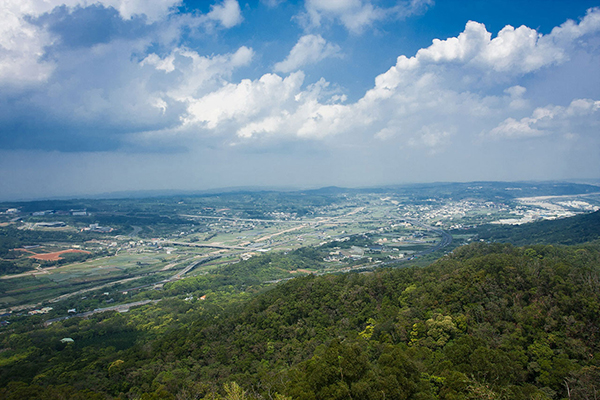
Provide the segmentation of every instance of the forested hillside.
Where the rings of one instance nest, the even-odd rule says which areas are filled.
[[[186,295],[175,295],[181,287],[165,288],[175,297],[122,314],[103,313],[88,319],[73,318],[44,327],[29,319],[28,325],[15,326],[11,332],[3,331],[0,358],[0,398],[80,399],[87,398],[196,399],[287,399],[594,399],[600,391],[600,248],[597,244],[574,247],[540,246],[521,248],[500,244],[475,244],[460,248],[427,268],[384,269],[371,273],[300,277],[255,294],[250,286],[243,293],[232,286],[219,292],[196,291],[188,285]],[[74,339],[74,343],[60,343],[66,337]],[[197,297],[208,294],[204,302]]]
[[[517,245],[540,244],[563,244],[567,245],[578,244],[600,239],[600,210],[592,213],[577,215],[572,217],[556,220],[547,220],[534,222],[516,226],[496,225],[484,225],[474,229],[473,233],[477,234],[479,238],[488,241],[508,242]]]

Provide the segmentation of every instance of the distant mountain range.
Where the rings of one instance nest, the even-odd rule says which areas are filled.
[[[474,182],[452,182],[412,183],[372,187],[352,188],[333,186],[318,188],[307,188],[272,186],[247,186],[219,188],[200,190],[181,190],[175,189],[128,191],[120,191],[92,194],[82,194],[48,197],[43,199],[39,198],[23,199],[19,201],[50,200],[144,198],[182,196],[210,196],[223,194],[273,192],[296,194],[305,193],[315,195],[340,195],[346,193],[381,193],[394,194],[418,198],[426,198],[430,197],[459,200],[472,198],[477,199],[511,199],[520,197],[570,195],[584,194],[600,192],[600,183],[587,183],[556,181],[545,181],[541,182],[533,181],[510,182],[494,181],[476,181]]]

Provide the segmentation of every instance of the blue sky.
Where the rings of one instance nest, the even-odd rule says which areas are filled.
[[[0,6],[0,175],[0,199],[70,196],[128,190],[198,190],[239,186],[312,187],[329,185],[358,186],[435,181],[600,179],[600,10],[598,1],[305,0],[216,1],[140,0],[4,0]]]

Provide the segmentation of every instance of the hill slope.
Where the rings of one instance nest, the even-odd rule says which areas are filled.
[[[192,302],[174,298],[124,314],[102,314],[88,320],[72,319],[45,327],[28,326],[1,336],[3,351],[0,356],[0,398],[96,398],[188,399],[196,398],[297,399],[552,399],[585,399],[600,387],[600,245],[573,247],[539,246],[518,249],[510,245],[476,244],[460,248],[429,267],[385,270],[367,274],[351,274],[298,278],[255,296],[231,290],[228,296],[208,293],[207,301]],[[59,343],[64,336],[75,339],[73,344]],[[202,294],[189,287],[186,296]]]
[[[485,225],[477,228],[475,231],[480,239],[487,241],[509,242],[515,245],[542,244],[563,244],[567,245],[578,244],[600,239],[600,210],[592,213],[579,215],[564,219],[540,221],[516,226]]]

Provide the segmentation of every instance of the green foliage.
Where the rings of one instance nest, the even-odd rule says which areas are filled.
[[[25,272],[32,269],[31,262],[23,263],[19,263],[11,261],[0,260],[0,275],[11,274],[15,274]]]
[[[584,243],[600,239],[600,210],[596,212],[553,221],[541,221],[515,226],[484,225],[475,229],[473,233],[476,233],[479,238],[488,241],[509,242],[516,245],[543,244],[560,244],[571,245]]]
[[[307,249],[302,251],[294,251],[287,255],[274,253],[270,253],[254,257],[238,263],[218,268],[206,274],[171,283],[166,286],[167,293],[172,294],[197,293],[201,295],[208,291],[239,290],[244,290],[250,287],[259,287],[267,282],[279,279],[288,279],[292,277],[291,273],[301,269],[314,269],[320,265],[316,263],[322,259],[317,251]]]
[[[433,399],[456,400],[479,399],[587,399],[597,393],[600,374],[600,245],[594,244],[572,247],[538,245],[521,248],[503,244],[474,244],[460,248],[427,268],[382,269],[368,273],[301,277],[263,289],[263,280],[278,273],[287,277],[290,270],[310,267],[313,249],[282,255],[265,255],[167,286],[162,302],[133,309],[128,314],[104,313],[85,319],[72,319],[41,327],[35,321],[0,331],[0,398],[86,398],[195,399]],[[183,300],[189,293],[206,294],[206,300]],[[66,345],[59,340],[69,336],[76,342]]]

